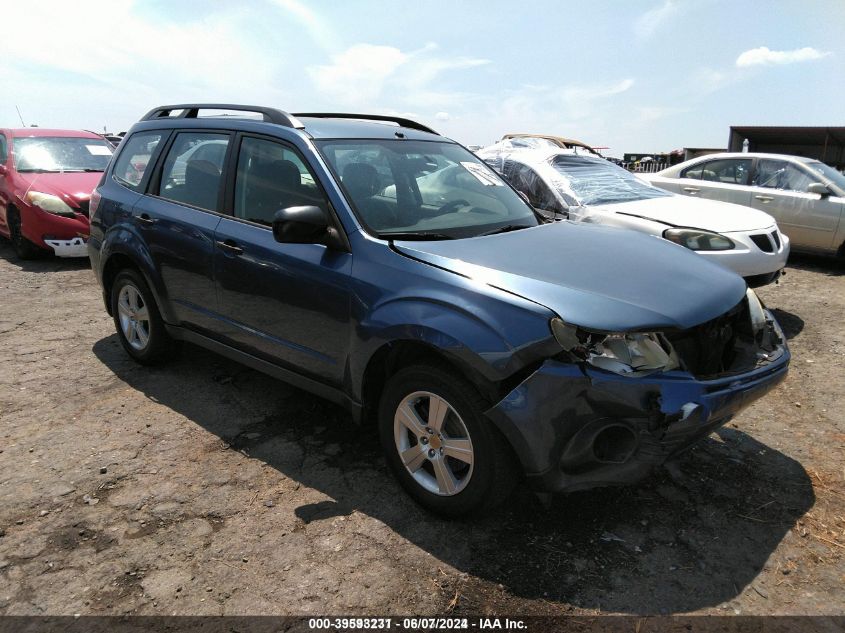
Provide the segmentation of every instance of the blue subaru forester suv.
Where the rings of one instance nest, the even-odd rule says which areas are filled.
[[[563,491],[632,482],[726,421],[784,379],[790,357],[778,324],[740,277],[673,243],[627,230],[566,222],[546,223],[522,197],[470,151],[413,120],[372,115],[292,114],[264,107],[192,104],[156,107],[128,132],[91,200],[90,257],[120,341],[130,356],[145,365],[163,360],[180,340],[197,344],[345,406],[357,422],[377,422],[387,461],[405,489],[424,507],[450,517],[480,511],[505,500],[522,473],[538,491]]]

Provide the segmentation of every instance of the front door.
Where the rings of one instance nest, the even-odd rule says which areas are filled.
[[[237,158],[231,218],[223,218],[215,231],[215,277],[224,336],[229,344],[255,355],[337,386],[342,382],[351,332],[350,315],[350,276],[352,255],[317,244],[283,244],[275,241],[271,227],[274,211],[290,206],[317,205],[329,211],[329,204],[311,171],[298,152],[291,147],[274,140],[247,136],[242,139]]]
[[[833,248],[834,235],[838,226],[842,205],[837,203],[835,198],[821,196],[807,191],[809,183],[819,182],[797,165],[784,160],[770,159],[758,159],[751,189],[753,206],[774,216],[780,228],[790,239],[794,247],[803,249],[824,250]]]

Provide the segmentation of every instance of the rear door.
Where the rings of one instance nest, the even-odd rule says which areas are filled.
[[[350,338],[350,276],[352,255],[317,244],[283,244],[275,241],[271,227],[275,211],[289,206],[316,205],[331,212],[330,206],[319,184],[300,153],[291,146],[274,139],[246,135],[241,138],[237,154],[232,159],[234,180],[230,185],[230,216],[222,218],[215,232],[214,268],[224,337],[230,345],[330,384],[341,385]]]
[[[677,191],[682,194],[745,205],[751,205],[751,195],[748,187],[752,163],[752,158],[727,158],[702,162],[687,168],[681,172]]]
[[[156,267],[159,271],[175,315],[181,324],[211,334],[219,328],[216,317],[217,302],[213,279],[214,231],[219,223],[223,180],[222,168],[232,135],[227,132],[204,131],[178,131],[172,136],[148,188],[148,195],[143,196],[133,207],[133,219],[149,248]]]
[[[815,250],[826,250],[834,247],[834,238],[838,225],[842,205],[829,197],[824,197],[807,191],[809,184],[821,181],[802,165],[785,160],[761,158],[757,160],[751,188],[753,206],[772,215],[777,221],[781,230],[791,238],[793,247]]]

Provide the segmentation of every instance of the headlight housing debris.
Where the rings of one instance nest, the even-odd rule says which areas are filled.
[[[607,334],[590,332],[569,324],[558,318],[553,318],[550,324],[552,332],[558,342],[564,349],[592,366],[624,376],[642,376],[657,372],[669,371],[680,367],[680,360],[670,344],[661,333],[611,333]]]
[[[24,197],[26,202],[47,212],[64,217],[75,217],[75,211],[56,195],[34,191],[28,191]]]
[[[663,231],[663,237],[670,241],[686,247],[695,251],[720,251],[731,250],[735,248],[735,243],[730,239],[720,234],[698,229],[684,228],[671,228]]]

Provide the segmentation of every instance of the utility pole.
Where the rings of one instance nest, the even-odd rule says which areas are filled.
[[[19,118],[21,122],[22,127],[26,127],[26,125],[23,120],[20,110],[16,104],[15,107],[19,116]]]

